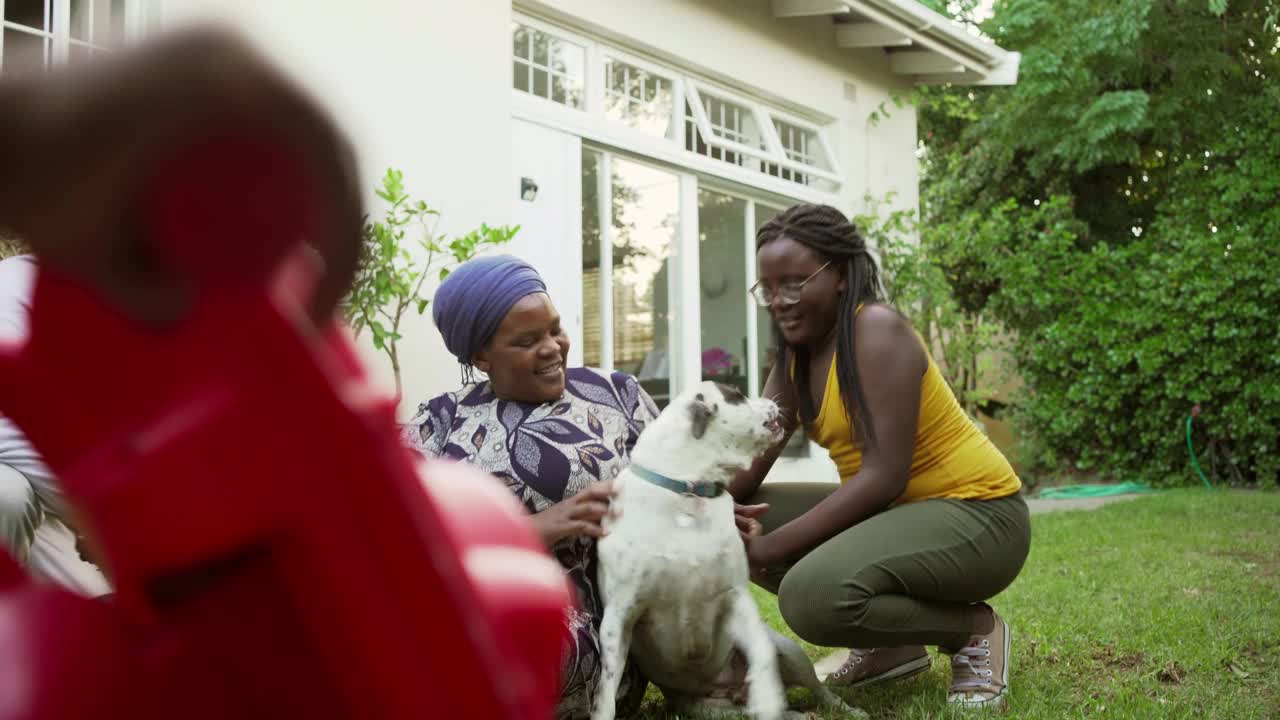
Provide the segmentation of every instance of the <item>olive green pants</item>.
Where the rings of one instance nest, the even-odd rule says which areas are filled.
[[[782,616],[796,634],[812,644],[834,647],[875,648],[919,644],[958,649],[971,638],[978,610],[974,604],[989,599],[1010,585],[1019,573],[1028,554],[1031,534],[1028,507],[1019,493],[991,501],[933,499],[892,507],[838,534],[789,565],[772,568],[756,582],[777,595]],[[838,487],[829,483],[777,483],[762,486],[748,502],[770,504],[771,510],[760,518],[766,533],[803,514]]]

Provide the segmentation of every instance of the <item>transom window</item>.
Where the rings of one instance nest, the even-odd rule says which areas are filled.
[[[655,136],[666,137],[671,131],[671,116],[675,99],[673,79],[613,57],[606,57],[604,61],[604,113],[606,117]]]
[[[817,131],[774,118],[773,123],[777,135],[787,158],[794,161],[802,166],[830,170],[831,168],[821,137]],[[772,175],[806,185],[823,185],[826,181],[812,174],[799,171],[793,167],[785,167],[777,165],[768,165],[767,172]]]
[[[573,108],[582,108],[583,98],[585,58],[585,48],[544,31],[513,22],[513,85],[515,89]]]
[[[759,149],[764,147],[761,135],[750,108],[707,94],[702,94],[703,109],[707,117],[707,123],[714,135],[725,140]]]
[[[838,192],[843,180],[821,126],[784,113],[766,104],[649,61],[631,57],[620,50],[538,21],[519,17],[513,24],[513,88],[523,96],[532,96],[580,112],[584,121],[593,116],[636,133],[672,143],[678,149],[830,194]]]

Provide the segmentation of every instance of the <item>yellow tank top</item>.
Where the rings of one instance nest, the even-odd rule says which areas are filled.
[[[1021,482],[1005,457],[965,414],[926,347],[928,366],[922,380],[919,420],[907,487],[895,504],[939,498],[990,500],[1010,495],[1021,489]],[[805,428],[810,438],[828,451],[843,482],[854,476],[861,467],[861,446],[854,443],[849,418],[840,395],[835,361],[833,357],[817,419]]]

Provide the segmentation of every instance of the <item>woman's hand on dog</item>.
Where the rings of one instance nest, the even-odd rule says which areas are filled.
[[[745,546],[752,537],[762,535],[763,527],[757,518],[767,512],[771,506],[767,504],[743,505],[734,503],[735,523]]]
[[[763,525],[757,518],[767,512],[771,506],[767,504],[743,505],[735,503],[734,508],[736,525],[748,556],[749,569],[752,580],[760,580],[766,568],[752,564],[752,546],[758,544],[763,534]]]
[[[606,517],[616,518],[620,511],[611,507],[611,503],[618,493],[612,480],[593,483],[580,492],[533,515],[531,520],[548,548],[565,538],[585,536],[600,539],[608,533],[601,524]]]

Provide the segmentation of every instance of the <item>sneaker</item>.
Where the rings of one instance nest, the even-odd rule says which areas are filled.
[[[826,684],[832,687],[853,688],[889,680],[906,678],[928,670],[931,663],[930,656],[922,645],[888,648],[851,649],[845,663],[826,678]]]
[[[954,652],[952,656],[952,680],[948,694],[948,703],[966,707],[982,708],[1003,706],[1008,683],[1010,644],[1010,633],[1007,623],[998,615],[993,612],[994,626],[990,633],[972,636],[968,645]]]

